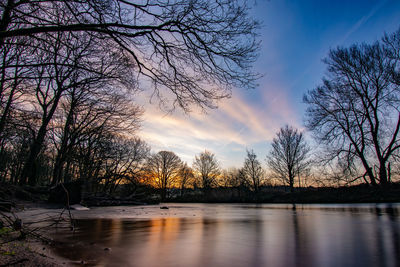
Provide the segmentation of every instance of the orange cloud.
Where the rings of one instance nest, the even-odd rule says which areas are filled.
[[[269,86],[264,88],[259,92],[254,92],[262,95],[255,102],[234,91],[233,98],[221,101],[218,109],[208,110],[208,114],[195,110],[187,116],[177,109],[174,113],[165,114],[153,105],[148,105],[143,119],[144,123],[140,135],[152,146],[154,151],[165,149],[174,151],[184,160],[191,163],[195,154],[207,149],[215,152],[218,158],[229,164],[229,156],[226,151],[237,153],[241,146],[243,152],[247,148],[251,148],[256,143],[271,141],[280,127],[287,123],[293,124],[297,119],[296,113],[292,109],[283,90],[273,89]]]

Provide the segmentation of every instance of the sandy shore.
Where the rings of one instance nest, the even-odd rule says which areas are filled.
[[[52,253],[48,246],[37,240],[28,239],[23,241],[14,241],[3,244],[0,247],[0,267],[11,266],[27,266],[38,267],[67,266],[71,266],[68,261],[57,256]]]
[[[59,256],[54,254],[49,244],[28,234],[24,239],[18,241],[19,231],[13,231],[8,228],[9,232],[0,234],[0,267],[11,266],[62,266],[70,266],[72,265],[68,260],[64,259]],[[52,227],[45,227],[52,219],[59,215],[62,210],[58,209],[48,209],[45,207],[38,205],[24,203],[17,206],[21,207],[14,211],[17,217],[21,219],[23,223],[23,231],[26,232],[33,230],[35,234],[41,235],[44,237],[48,237]]]

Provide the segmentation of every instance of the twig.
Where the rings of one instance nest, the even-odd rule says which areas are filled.
[[[67,202],[66,204],[69,216],[71,228],[71,230],[74,230],[75,226],[74,228],[74,221],[70,210],[70,206],[69,193],[67,189],[65,187],[63,183],[60,183],[60,184],[65,192],[67,197]],[[65,210],[65,208],[64,208],[60,215],[59,219],[60,219],[62,215]]]

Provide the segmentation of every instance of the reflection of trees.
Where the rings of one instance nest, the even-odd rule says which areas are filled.
[[[376,253],[376,257],[378,261],[379,266],[400,266],[400,240],[398,220],[398,210],[393,208],[393,206],[389,204],[388,206],[381,208],[383,207],[376,206],[375,211],[376,219],[376,223],[374,223],[375,229],[374,228],[375,233],[376,245],[375,249]],[[386,223],[389,227],[384,227]]]
[[[311,254],[309,250],[308,241],[308,235],[307,226],[303,228],[302,216],[299,216],[297,209],[296,204],[292,204],[292,222],[293,228],[294,250],[293,254],[295,261],[295,266],[312,266],[313,264]],[[308,222],[303,222],[306,223]]]
[[[400,262],[399,209],[395,206],[360,206],[353,209],[348,207],[341,210],[311,209],[307,206],[292,205],[284,209],[266,210],[264,206],[257,206],[253,209],[241,209],[240,217],[229,217],[207,216],[215,212],[222,212],[227,206],[219,206],[204,213],[203,217],[177,218],[170,217],[131,221],[99,219],[78,221],[77,232],[72,239],[82,244],[82,250],[77,248],[64,250],[62,255],[75,260],[97,259],[97,263],[124,266],[128,265],[141,266],[222,266],[228,263],[238,266],[398,266]],[[103,259],[105,247],[111,247],[113,252]]]

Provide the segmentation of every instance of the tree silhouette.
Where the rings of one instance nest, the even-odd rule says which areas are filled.
[[[182,197],[187,186],[192,186],[194,181],[194,176],[193,169],[187,165],[186,161],[184,164],[183,163],[179,172],[179,179],[181,194]]]
[[[390,165],[397,158],[396,154],[400,147],[400,141],[398,136],[400,125],[400,113],[399,106],[400,100],[399,73],[398,68],[400,60],[399,52],[400,46],[400,30],[392,34],[385,35],[384,39],[373,44],[366,44],[354,45],[349,48],[339,48],[332,50],[324,61],[328,68],[329,76],[323,79],[323,84],[308,92],[304,97],[304,101],[308,106],[306,113],[306,125],[312,131],[319,142],[325,144],[328,152],[327,160],[336,159],[341,167],[349,174],[358,174],[353,181],[363,177],[365,181],[373,185],[379,183],[385,186],[390,180]],[[360,167],[365,171],[359,172]]]
[[[256,58],[259,45],[256,39],[259,23],[250,17],[248,13],[249,7],[242,1],[222,0],[164,1],[160,0],[146,1],[113,0],[109,1],[51,0],[28,1],[24,0],[9,0],[0,2],[1,13],[0,24],[0,47],[4,46],[7,41],[21,38],[36,39],[45,34],[86,32],[107,48],[116,47],[129,58],[136,73],[136,77],[142,84],[143,88],[147,88],[150,81],[154,90],[153,96],[159,98],[162,104],[166,104],[168,98],[171,94],[172,107],[179,106],[186,110],[194,103],[202,107],[214,107],[214,101],[227,96],[233,86],[248,88],[255,86],[254,82],[257,77],[251,70],[251,64]]]
[[[258,191],[265,174],[263,169],[260,163],[257,159],[257,157],[253,150],[247,150],[247,156],[244,163],[243,170],[245,176],[252,189],[253,190],[257,193]]]
[[[303,133],[287,125],[279,130],[272,142],[272,149],[267,157],[267,162],[273,173],[279,178],[289,185],[291,191],[293,191],[294,183],[294,179],[296,175],[300,176],[309,166],[308,155],[310,150],[306,142]]]
[[[157,187],[161,190],[161,200],[165,202],[167,195],[167,189],[171,187],[175,181],[177,182],[182,165],[180,158],[173,152],[169,151],[161,151],[149,157],[146,169],[147,173],[154,182]]]
[[[197,174],[199,180],[203,189],[207,190],[216,185],[217,183],[217,178],[221,172],[219,164],[214,154],[208,151],[204,151],[197,156],[196,155],[193,163],[193,167]]]

